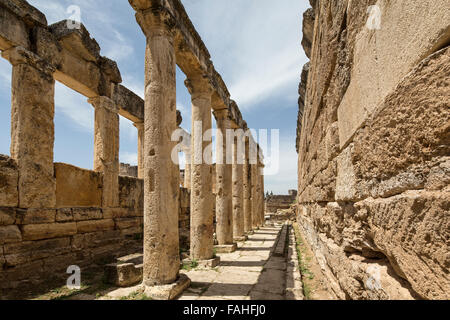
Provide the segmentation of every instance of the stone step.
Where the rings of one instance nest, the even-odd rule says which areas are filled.
[[[118,258],[116,263],[106,265],[104,270],[105,276],[105,281],[110,284],[120,287],[128,287],[142,282],[143,274],[143,254],[139,253],[134,254]]]

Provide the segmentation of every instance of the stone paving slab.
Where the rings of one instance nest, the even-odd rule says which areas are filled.
[[[296,273],[294,261],[295,257],[291,254],[286,257],[277,257],[273,255],[283,225],[279,225],[275,227],[266,227],[256,231],[246,241],[239,244],[237,252],[217,254],[221,259],[220,265],[213,270],[207,271],[184,271],[191,279],[193,288],[188,289],[180,298],[180,300],[276,300],[293,299],[301,295],[291,292],[298,289],[298,285],[294,285],[294,275],[288,276],[287,271]],[[289,281],[290,288],[286,288]],[[288,270],[288,261],[290,266]]]

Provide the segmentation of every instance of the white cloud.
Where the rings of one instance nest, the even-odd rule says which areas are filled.
[[[58,82],[56,82],[55,91],[55,109],[56,113],[60,112],[66,117],[73,121],[68,123],[73,123],[74,127],[85,132],[93,133],[94,129],[94,109],[91,105],[87,103],[87,98],[77,93],[69,88]]]
[[[120,162],[123,163],[129,164],[135,166],[138,164],[138,154],[136,153],[124,152],[120,152],[119,159],[120,157]]]

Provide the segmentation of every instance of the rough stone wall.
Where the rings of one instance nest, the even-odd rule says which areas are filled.
[[[311,1],[313,8],[305,12],[303,45],[310,61],[303,69],[300,91],[297,146],[299,154],[298,170],[299,187],[297,219],[305,237],[311,245],[334,294],[340,299],[450,299],[449,265],[450,205],[450,107],[450,47],[450,8],[446,0],[411,1],[365,0],[359,1],[331,0],[327,1]],[[368,8],[376,4],[381,12],[380,29],[368,28],[366,24],[369,17]]]
[[[121,176],[138,177],[138,166],[133,166],[129,164],[121,163],[120,164],[119,173]]]

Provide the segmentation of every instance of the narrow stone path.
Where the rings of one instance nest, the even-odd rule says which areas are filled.
[[[264,227],[257,231],[245,242],[240,244],[237,252],[226,254],[218,254],[221,259],[220,266],[214,269],[197,269],[188,271],[184,270],[182,272],[188,275],[192,281],[191,287],[178,299],[183,300],[274,300],[299,299],[303,298],[295,246],[290,229],[286,224],[286,226]]]

